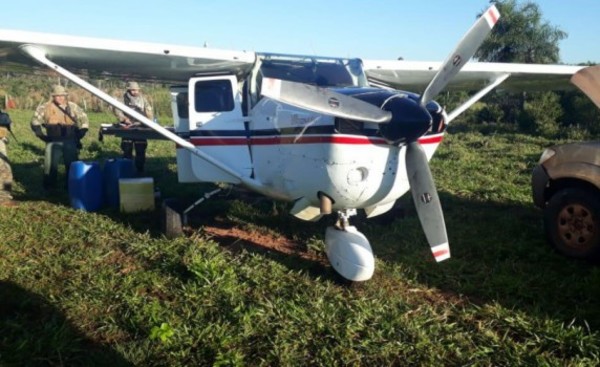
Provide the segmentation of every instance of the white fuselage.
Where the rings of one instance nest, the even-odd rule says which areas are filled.
[[[253,132],[267,132],[251,139],[252,156],[255,175],[264,183],[293,200],[304,197],[314,206],[319,206],[318,192],[324,193],[333,200],[333,209],[363,208],[392,202],[409,190],[409,186],[404,161],[405,148],[387,144],[383,138],[361,135],[320,132],[333,128],[334,118],[306,111],[265,99],[256,106],[250,125]],[[442,137],[442,134],[421,139],[429,159],[433,155]],[[285,131],[304,131],[299,133]]]
[[[339,128],[334,117],[299,108],[263,97],[230,75],[191,78],[189,85],[171,89],[176,132],[188,139],[198,149],[244,177],[250,177],[268,188],[261,193],[279,199],[301,202],[303,207],[319,207],[321,193],[331,199],[333,210],[358,209],[363,208],[379,214],[390,208],[394,201],[410,189],[405,164],[405,145],[388,143],[377,132],[377,124],[361,123],[360,128],[346,130]],[[220,169],[182,148],[177,153],[179,178],[181,182],[228,182],[238,185],[242,180],[225,173]],[[423,135],[419,140],[429,160],[443,138],[443,133]],[[254,102],[251,106],[243,103],[243,99]]]
[[[279,198],[283,197],[290,201],[305,198],[312,206],[319,207],[319,192],[324,193],[333,200],[333,210],[369,207],[393,202],[410,189],[405,166],[405,148],[387,144],[383,138],[352,134],[343,134],[333,131],[334,118],[265,99],[255,106],[247,120],[248,130],[227,130],[224,125],[232,125],[231,121],[217,122],[206,122],[199,131],[222,133],[192,136],[191,140],[199,149],[203,149],[232,167],[246,171],[272,190]],[[193,177],[186,181],[227,181],[226,177],[214,177],[209,166],[191,156],[192,168],[183,164],[178,165],[180,170],[189,170]],[[419,140],[430,159],[443,138],[443,133],[424,136]],[[180,150],[177,155],[186,155],[186,151]]]

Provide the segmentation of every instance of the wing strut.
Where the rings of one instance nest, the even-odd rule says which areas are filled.
[[[33,45],[24,45],[20,47],[23,52],[37,61],[62,75],[79,86],[112,106],[121,110],[168,139],[174,142],[179,146],[189,151],[199,158],[213,165],[227,174],[239,180],[241,184],[252,190],[270,197],[282,199],[286,198],[271,190],[258,181],[249,177],[245,177],[222,162],[196,148],[193,144],[168,130],[133,109],[129,107],[57,64],[47,58],[45,52],[40,48]]]
[[[511,74],[503,74],[496,79],[474,95],[461,105],[448,114],[446,123],[449,124],[453,120],[459,115],[472,106],[473,104],[477,102],[492,90],[507,79]]]

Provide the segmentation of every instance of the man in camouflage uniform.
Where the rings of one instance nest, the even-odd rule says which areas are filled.
[[[123,101],[125,105],[133,109],[151,120],[154,118],[152,107],[148,101],[141,93],[138,83],[132,81],[127,84],[127,90],[123,97]],[[137,139],[123,138],[121,144],[124,158],[133,159],[133,151],[135,148],[135,165],[138,172],[144,171],[146,149],[148,144],[146,139]],[[131,117],[126,115],[122,111],[115,109],[115,113],[121,124],[124,128],[137,127],[145,126]]]
[[[0,111],[0,206],[12,205],[12,197],[11,192],[13,180],[12,172],[9,160],[8,161],[7,149],[8,137],[11,121],[9,115]]]
[[[66,169],[67,183],[71,162],[78,160],[78,154],[81,147],[80,141],[85,135],[89,127],[88,118],[84,111],[76,104],[67,100],[68,94],[64,87],[58,85],[53,87],[52,99],[37,108],[31,122],[31,127],[36,136],[47,143],[45,148],[44,179],[43,183],[45,190],[56,186],[58,165],[62,156]]]

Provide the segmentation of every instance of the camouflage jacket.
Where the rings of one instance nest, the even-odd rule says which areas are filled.
[[[52,101],[49,101],[40,105],[36,110],[31,121],[31,127],[40,126],[45,126],[48,124],[55,124],[74,125],[80,129],[89,129],[89,121],[85,112],[76,104],[69,101],[67,106],[60,106],[68,111],[75,121],[70,117],[66,115],[63,111],[56,107]]]
[[[135,97],[126,92],[123,97],[123,103],[127,106],[131,108],[152,120],[154,118],[152,106],[148,101],[143,95],[139,95]],[[132,122],[136,122],[136,120],[126,115],[123,111],[114,108],[114,113],[121,123],[128,118]]]

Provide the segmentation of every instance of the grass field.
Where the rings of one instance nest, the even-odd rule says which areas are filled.
[[[454,126],[431,163],[445,212],[453,259],[439,264],[434,263],[408,195],[401,200],[404,215],[356,223],[370,240],[378,261],[374,279],[353,287],[340,281],[325,260],[323,237],[327,222],[304,223],[287,214],[288,205],[235,193],[212,199],[195,211],[193,224],[182,239],[168,240],[159,231],[159,212],[125,215],[109,208],[93,214],[70,209],[66,192],[48,196],[41,188],[43,144],[35,139],[28,127],[31,111],[13,111],[14,130],[20,141],[9,146],[15,176],[18,207],[0,209],[0,366],[46,365],[82,366],[159,365],[163,366],[198,365],[327,365],[425,365],[514,366],[518,365],[591,366],[600,364],[600,268],[559,256],[544,242],[540,213],[530,202],[530,173],[543,148],[555,142],[520,134],[504,126]],[[194,200],[212,187],[177,183],[173,143],[150,142],[148,168],[163,196]],[[118,139],[108,137],[100,144],[95,138],[97,124],[111,120],[108,115],[90,115],[93,128],[84,142],[81,159],[100,160],[119,155]],[[211,225],[233,234],[217,236],[206,230]]]

